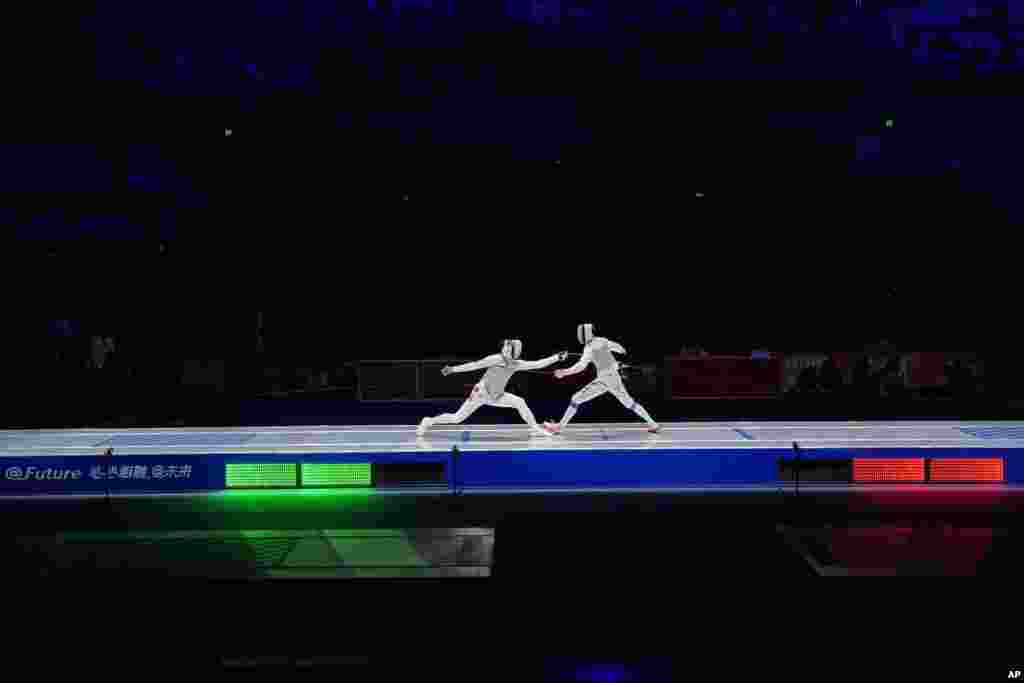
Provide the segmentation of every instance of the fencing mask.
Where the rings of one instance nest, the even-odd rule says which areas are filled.
[[[520,358],[522,350],[522,340],[507,339],[503,341],[502,350],[502,355],[513,360]]]
[[[587,345],[593,338],[593,324],[580,324],[577,329],[577,335],[579,342],[583,345]]]

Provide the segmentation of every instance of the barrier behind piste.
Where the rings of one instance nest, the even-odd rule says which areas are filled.
[[[684,354],[665,358],[666,399],[701,399],[756,398],[765,399],[781,397],[784,378],[783,357],[778,354],[767,354],[766,358],[752,355],[723,355]]]
[[[769,353],[767,357],[720,355],[716,356],[690,355],[671,356],[664,360],[666,397],[670,399],[773,398],[780,396],[784,385],[783,356]],[[439,371],[446,365],[457,365],[467,360],[448,359],[444,360],[367,360],[358,362],[358,397],[361,402],[391,402],[455,400],[465,399],[467,378],[477,381],[481,373],[454,374],[446,377]],[[558,385],[568,390],[577,390],[596,378],[593,368],[589,367],[582,372],[558,381]],[[524,376],[516,375],[509,384],[510,391],[529,398],[531,380]],[[630,384],[634,392],[645,393],[649,385],[656,387],[656,382],[644,382],[642,387],[635,375],[629,375]]]
[[[467,373],[455,373],[445,377],[440,372],[445,365],[453,366],[479,359],[451,359],[412,360],[365,360],[357,362],[358,400],[365,403],[392,403],[414,401],[448,401],[465,399],[469,393],[467,387],[471,388],[482,377],[483,371]],[[538,376],[525,373],[516,373],[509,382],[508,391],[529,398],[531,382]],[[560,381],[560,386],[576,390],[596,378],[592,366],[582,372]]]

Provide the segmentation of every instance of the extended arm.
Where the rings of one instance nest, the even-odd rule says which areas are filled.
[[[571,367],[558,371],[559,375],[563,377],[579,373],[586,369],[592,358],[591,348],[589,346],[585,348],[580,360]]]
[[[458,373],[467,372],[488,368],[500,362],[500,357],[492,355],[480,360],[460,365],[445,367],[450,372]]]
[[[534,361],[521,361],[519,365],[519,370],[537,370],[545,368],[559,361],[564,356],[560,353],[558,354],[554,354],[546,358]]]

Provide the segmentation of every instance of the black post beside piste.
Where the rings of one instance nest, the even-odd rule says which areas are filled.
[[[798,497],[799,495],[801,456],[800,449],[797,442],[793,442],[793,448],[795,452],[794,474],[795,478],[795,492]]]
[[[112,447],[108,447],[103,454],[105,461],[106,472],[104,473],[105,489],[105,509],[107,513],[113,517],[113,511],[109,473],[112,466],[113,458],[113,451]]]
[[[460,516],[465,512],[464,499],[461,494],[458,477],[458,464],[460,453],[457,446],[453,446],[451,458],[452,468],[452,495],[448,498],[447,510],[448,514]]]
[[[453,446],[451,459],[452,465],[452,496],[459,496],[458,477],[458,465],[459,451],[457,445]]]

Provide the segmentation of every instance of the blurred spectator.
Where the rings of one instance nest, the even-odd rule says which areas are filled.
[[[109,336],[104,339],[104,344],[106,352],[104,359],[104,367],[109,369],[113,366],[116,369],[119,365],[119,355],[114,336]]]
[[[877,388],[874,383],[874,374],[872,373],[871,360],[868,354],[863,354],[858,359],[854,365],[852,382],[855,392],[862,397],[868,397],[873,395],[877,395]]]
[[[878,374],[878,382],[881,396],[897,398],[903,395],[905,387],[904,378],[899,357],[893,356],[888,358]]]
[[[971,372],[959,358],[946,364],[946,374],[949,384],[949,391],[953,396],[958,397],[973,391],[973,377]]]
[[[829,354],[822,366],[819,372],[819,383],[822,390],[826,392],[834,392],[838,391],[842,388],[843,382],[842,375],[838,368],[832,355]]]
[[[819,375],[818,366],[811,364],[799,374],[796,385],[796,391],[799,393],[812,393],[818,390],[819,386]]]
[[[91,337],[89,367],[96,369],[101,369],[105,366],[108,354],[113,353],[115,349],[114,345],[114,341],[112,337],[103,337],[96,334]]]

